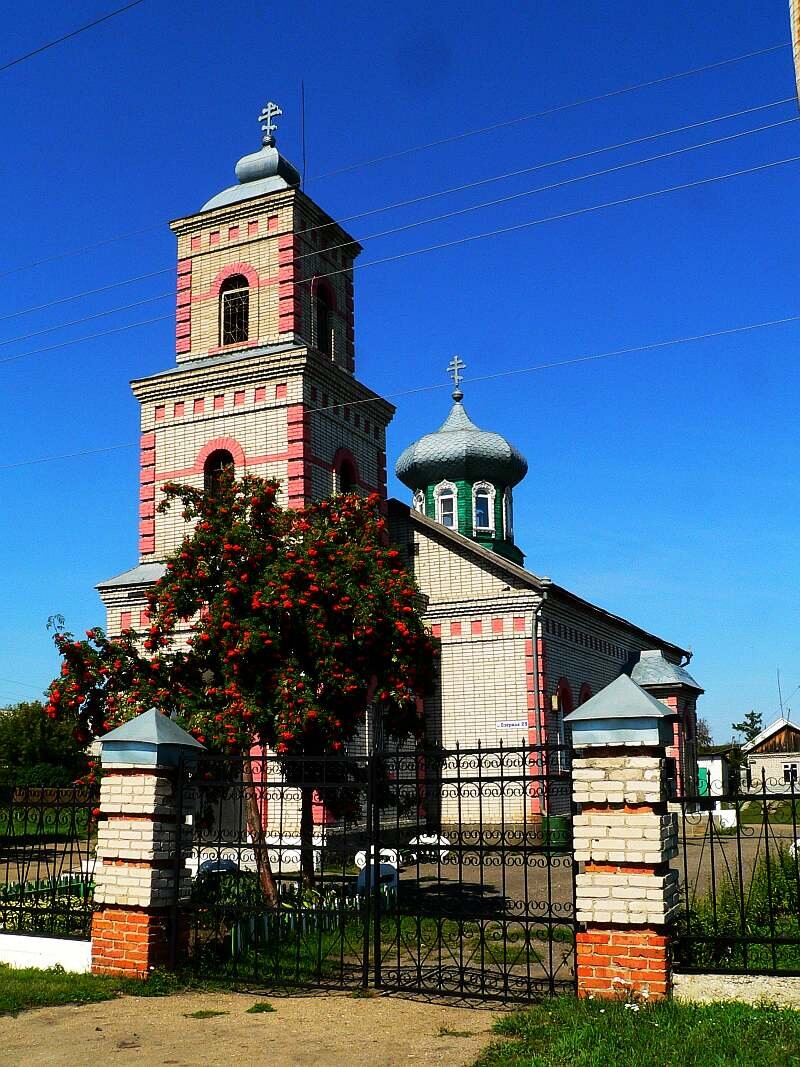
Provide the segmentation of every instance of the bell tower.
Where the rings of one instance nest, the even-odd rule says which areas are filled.
[[[203,487],[223,465],[233,465],[237,478],[247,473],[281,481],[280,505],[294,508],[349,488],[386,494],[386,429],[395,409],[355,378],[353,264],[361,249],[357,242],[301,190],[299,172],[277,151],[275,134],[280,108],[270,101],[261,112],[262,147],[239,160],[234,171],[239,182],[213,196],[198,211],[170,223],[177,240],[176,365],[131,384],[142,409],[139,502],[139,566],[97,587],[108,609],[108,632],[140,623],[135,604],[130,612],[123,605],[143,598],[143,589],[159,576],[164,558],[179,545],[186,531],[179,512],[157,513],[161,485],[172,480]]]

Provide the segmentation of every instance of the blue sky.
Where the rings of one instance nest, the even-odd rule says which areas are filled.
[[[786,0],[560,2],[265,5],[247,0],[231,5],[147,0],[144,5],[0,75],[0,184],[4,214],[0,269],[0,358],[172,312],[169,298],[22,341],[14,338],[169,292],[175,280],[168,274],[13,319],[18,310],[174,265],[174,242],[166,220],[190,213],[231,181],[235,160],[258,145],[257,112],[268,97],[284,106],[278,146],[299,164],[299,82],[306,84],[309,193],[337,217],[790,97],[794,91],[790,49],[333,176],[323,175],[353,163],[789,40]],[[507,434],[527,455],[531,470],[516,494],[518,539],[531,569],[695,651],[692,669],[707,691],[701,705],[719,741],[730,737],[729,723],[753,706],[769,719],[777,710],[776,667],[782,668],[785,695],[800,682],[796,476],[800,323],[464,386],[474,421]],[[399,405],[389,440],[390,463],[411,439],[441,423],[449,406],[443,367],[457,351],[475,376],[800,314],[797,283],[800,164],[795,163],[362,270],[356,280],[357,374]],[[93,585],[136,562],[136,408],[127,381],[172,364],[174,328],[169,319],[0,365],[0,566],[0,702],[34,697],[57,667],[44,623],[56,611],[78,632],[104,619]],[[800,121],[365,243],[362,262],[800,154]],[[450,210],[786,119],[798,111],[786,105],[351,223],[357,237]],[[79,0],[6,14],[0,63],[101,14],[114,5]],[[18,267],[135,230],[146,232],[21,271]],[[119,445],[108,453],[34,464],[28,460]],[[444,387],[403,398],[411,384]]]

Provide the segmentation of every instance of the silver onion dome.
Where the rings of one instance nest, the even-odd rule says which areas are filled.
[[[437,431],[425,435],[407,447],[399,457],[395,470],[400,481],[413,490],[436,484],[444,480],[473,482],[485,479],[498,486],[515,486],[525,475],[528,468],[527,461],[515,447],[499,434],[481,429],[472,422],[462,403],[463,392],[457,388],[453,394],[454,404],[446,420]]]

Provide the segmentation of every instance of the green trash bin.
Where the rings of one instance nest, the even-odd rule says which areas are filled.
[[[572,844],[571,822],[567,816],[543,816],[542,821],[542,838],[544,846],[548,846],[554,851],[564,852],[570,849]]]

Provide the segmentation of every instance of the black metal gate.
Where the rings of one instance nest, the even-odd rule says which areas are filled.
[[[790,771],[786,780],[762,777],[758,780],[745,780],[713,798],[706,795],[677,797],[679,853],[677,863],[682,904],[675,930],[676,969],[687,972],[800,975],[800,791]]]
[[[574,887],[570,827],[570,791],[565,752],[520,746],[512,748],[403,751],[288,762],[259,754],[245,761],[207,758],[184,778],[184,809],[193,822],[189,960],[205,971],[279,987],[372,985],[391,990],[513,1000],[574,987]],[[279,903],[267,905],[269,883],[263,857],[267,856]]]

